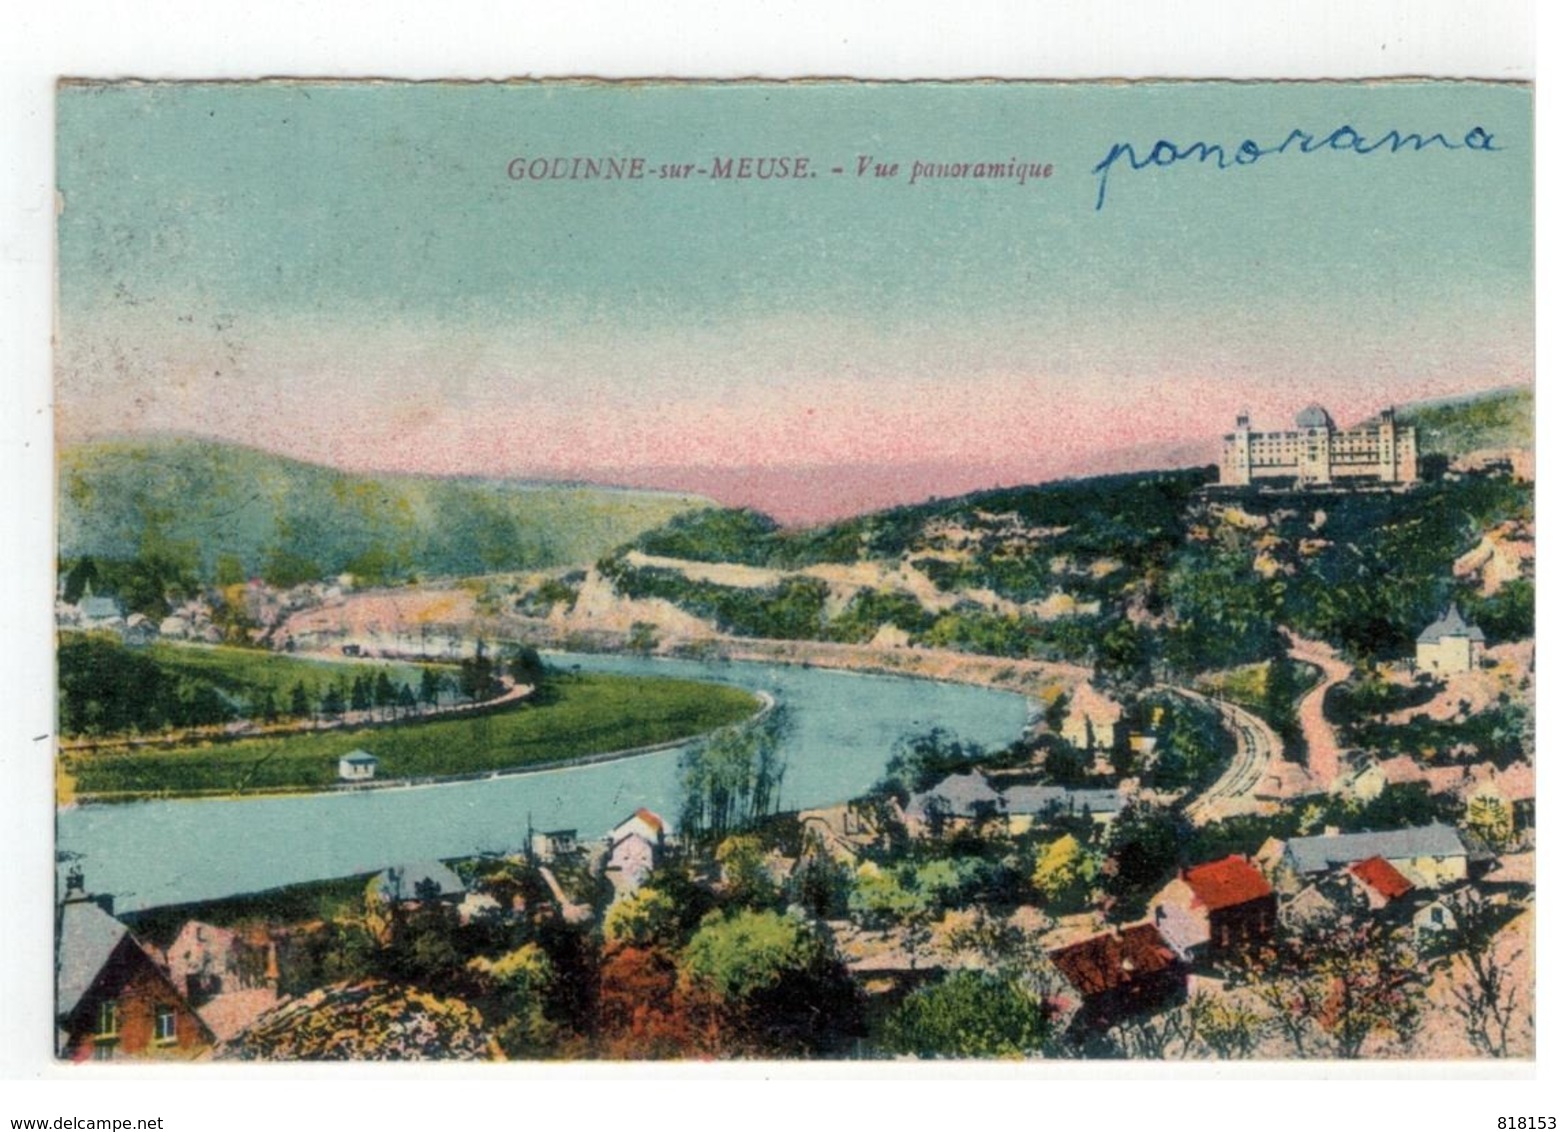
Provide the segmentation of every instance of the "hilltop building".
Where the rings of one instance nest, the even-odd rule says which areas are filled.
[[[1440,675],[1467,672],[1475,668],[1485,645],[1485,636],[1482,629],[1468,624],[1454,605],[1450,605],[1443,616],[1421,631],[1416,642],[1416,666],[1420,671]]]
[[[1312,404],[1297,414],[1293,430],[1264,432],[1252,429],[1248,414],[1238,415],[1234,432],[1224,435],[1219,485],[1239,487],[1263,484],[1309,488],[1340,486],[1394,486],[1418,481],[1417,429],[1397,423],[1392,409],[1383,410],[1374,424],[1347,430],[1338,428],[1323,406]]]

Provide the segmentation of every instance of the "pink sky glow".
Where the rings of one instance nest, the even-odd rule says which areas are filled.
[[[551,335],[501,341],[397,331],[351,343],[340,333],[278,335],[275,330],[200,340],[109,328],[62,357],[57,421],[62,441],[157,431],[204,435],[349,470],[574,480],[695,492],[728,504],[756,507],[789,524],[811,523],[899,503],[1066,476],[1213,462],[1237,411],[1248,409],[1257,428],[1283,428],[1307,402],[1322,402],[1340,424],[1351,425],[1385,406],[1530,382],[1531,358],[1478,347],[1413,358],[1360,349],[1317,359],[1316,373],[1299,377],[1282,348],[1267,356],[1209,347],[1205,366],[1162,356],[1133,337],[1087,361],[1081,348],[1030,349],[1026,339],[980,349],[949,329],[876,336],[884,349],[847,347],[858,328],[828,324],[809,335],[798,326],[733,332],[726,353],[709,341],[589,341],[573,354]]]

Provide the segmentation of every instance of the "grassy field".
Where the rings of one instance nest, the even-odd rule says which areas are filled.
[[[364,672],[372,676],[384,670],[392,681],[418,689],[423,666],[455,672],[455,665],[420,664],[304,658],[265,650],[224,646],[198,646],[161,642],[148,646],[144,651],[162,667],[172,672],[202,679],[248,700],[256,691],[271,688],[281,699],[298,682],[314,697],[334,683],[345,685]]]
[[[700,734],[747,717],[759,708],[754,694],[728,686],[680,680],[585,674],[555,679],[547,703],[524,704],[461,718],[204,745],[183,749],[65,756],[65,771],[74,781],[75,795],[136,796],[255,792],[326,788],[337,782],[337,758],[360,747],[380,758],[379,778],[396,778],[456,775],[519,767],[661,743]]]

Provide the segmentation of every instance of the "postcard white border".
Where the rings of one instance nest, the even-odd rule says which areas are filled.
[[[684,1067],[656,1070],[577,1066],[451,1072],[312,1067],[244,1072],[230,1067],[103,1074],[59,1069],[47,1060],[52,819],[46,737],[52,726],[52,446],[49,339],[52,304],[52,82],[57,75],[165,77],[376,76],[411,78],[571,75],[712,77],[827,75],[874,78],[1089,77],[1351,78],[1413,75],[1531,80],[1535,74],[1533,6],[1523,0],[1356,0],[1350,3],[1166,2],[963,5],[944,3],[672,3],[653,11],[628,3],[548,4],[274,3],[266,14],[186,0],[120,6],[98,1],[14,13],[0,94],[5,224],[0,229],[0,475],[10,506],[0,549],[0,721],[0,845],[0,1075],[31,1081],[0,1099],[0,1117],[166,1113],[168,1128],[270,1126],[280,1118],[304,1128],[383,1119],[543,1120],[701,1124],[703,1113],[765,1124],[820,1117],[893,1121],[1087,1120],[1124,1124],[1141,1115],[1175,1127],[1208,1127],[1225,1113],[1275,1129],[1420,1123],[1437,1128],[1491,1128],[1497,1114],[1550,1113],[1532,1066],[1509,1066],[1507,1083],[1461,1083],[1491,1066],[1399,1066],[1394,1072],[1420,1081],[1388,1093],[1385,1066],[1326,1070],[1316,1065],[1051,1067],[1047,1085],[1025,1066],[876,1066],[875,1076],[892,1078],[867,1102],[863,1066]],[[1540,1079],[1558,1069],[1558,982],[1540,945]],[[1549,387],[1561,352],[1553,324],[1541,319],[1537,370],[1541,437],[1560,400]],[[1559,940],[1558,887],[1550,856],[1541,872],[1540,939]],[[1544,564],[1554,563],[1549,490],[1559,472],[1547,443],[1541,446]],[[1540,255],[1541,310],[1560,309],[1552,257]],[[1562,733],[1548,692],[1540,698],[1540,748]],[[755,1092],[761,1073],[771,1080],[815,1079],[809,1097],[794,1086]],[[1538,217],[1539,248],[1553,249],[1559,223],[1547,211]],[[1552,585],[1541,587],[1540,623],[1558,625]],[[1552,153],[1539,147],[1541,184],[1559,186]],[[259,1083],[289,1081],[287,1101]],[[1544,87],[1537,120],[1555,120]],[[1548,633],[1541,670],[1550,682],[1552,647]]]

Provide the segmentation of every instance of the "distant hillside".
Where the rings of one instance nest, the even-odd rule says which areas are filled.
[[[808,530],[786,530],[755,512],[715,509],[680,517],[600,562],[588,585],[605,584],[649,624],[668,606],[733,636],[920,645],[1011,657],[1097,665],[1100,671],[1145,680],[1157,671],[1187,674],[1265,661],[1274,655],[1280,623],[1364,657],[1405,656],[1418,632],[1453,601],[1497,643],[1532,635],[1532,559],[1519,559],[1508,580],[1480,585],[1473,568],[1456,578],[1453,565],[1509,540],[1531,546],[1532,484],[1482,468],[1435,479],[1406,492],[1204,494],[1213,468],[1100,476],[990,491],[887,510]],[[1517,392],[1456,404],[1417,406],[1411,418],[1457,452],[1518,445],[1531,396]]]
[[[1531,387],[1505,389],[1466,397],[1420,403],[1399,407],[1396,413],[1398,420],[1416,426],[1419,431],[1419,448],[1422,453],[1455,457],[1483,449],[1532,449],[1535,441],[1534,426],[1535,399]]]
[[[185,438],[151,438],[92,443],[63,449],[59,460],[59,552],[65,560],[86,555],[116,561],[149,554],[169,555],[210,578],[218,574],[262,575],[283,585],[349,571],[370,582],[401,580],[408,576],[465,575],[586,563],[680,513],[711,506],[698,496],[583,486],[395,475],[345,473],[230,444]]]

